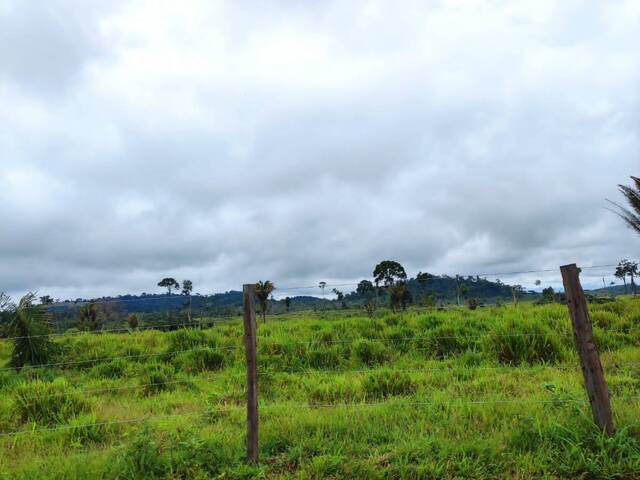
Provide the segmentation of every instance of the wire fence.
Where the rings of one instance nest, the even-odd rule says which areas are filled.
[[[512,404],[567,405],[573,404],[578,405],[586,405],[587,401],[583,398],[560,398],[547,400],[526,398],[494,399],[473,400],[465,399],[457,399],[422,401],[408,401],[395,398],[393,402],[388,401],[341,403],[322,403],[282,402],[260,405],[260,410],[285,409],[329,409],[344,408],[353,409],[389,406],[398,407],[407,407],[449,405],[489,405]],[[68,430],[79,430],[88,428],[105,427],[124,424],[141,423],[153,420],[163,420],[190,417],[209,416],[215,413],[235,411],[239,412],[245,406],[224,404],[215,406],[210,409],[192,412],[186,412],[173,414],[151,415],[127,419],[122,419],[82,424],[64,425],[26,429],[8,432],[0,432],[0,437],[13,437],[28,434],[40,434]],[[640,396],[627,396],[625,397],[612,397],[613,400],[628,402],[640,401]]]
[[[401,374],[424,374],[437,372],[456,373],[470,373],[483,370],[504,373],[529,373],[546,370],[580,373],[579,365],[542,364],[538,365],[462,365],[451,366],[390,368],[383,366],[375,368],[350,369],[306,368],[261,368],[259,374],[266,377],[279,374],[308,376],[312,374],[327,375],[359,375],[382,371]],[[334,402],[324,403],[311,400],[302,402],[285,399],[277,402],[260,404],[260,409],[305,408],[327,409],[332,408],[368,408],[382,406],[413,407],[444,404],[457,405],[518,404],[560,404],[573,403],[583,405],[587,402],[584,398],[555,399],[517,398],[488,398],[482,399],[452,398],[445,400],[418,400],[399,397],[393,397],[384,401]],[[188,417],[205,417],[215,412],[238,411],[243,405],[223,404],[210,405],[207,410],[161,415],[148,415],[132,418],[88,423],[40,427],[35,423],[28,429],[0,432],[0,437],[12,437],[22,435],[139,423],[154,420]],[[211,350],[221,352],[242,352],[243,345],[239,339],[236,345],[207,345],[184,349],[105,356],[76,360],[44,363],[24,366],[21,370],[73,367],[133,359],[160,357],[170,358],[185,353]],[[40,401],[44,398],[65,397],[71,393],[86,396],[181,385],[189,386],[197,382],[215,381],[216,375],[186,379],[174,379],[89,388],[82,388],[76,384],[69,391],[50,392],[34,395],[21,396],[20,401],[27,404]],[[280,341],[273,341],[267,336],[259,336],[261,348],[268,349],[310,346],[351,345],[363,339],[380,342],[390,347],[396,347],[400,344],[413,342],[408,351],[399,354],[431,350],[419,344],[426,339],[419,336],[389,337],[369,337]],[[549,332],[510,333],[490,331],[481,334],[429,335],[427,340],[480,339],[491,337],[547,337]],[[500,277],[558,272],[557,268],[493,273],[466,273],[461,277]],[[184,325],[157,324],[140,327],[134,330],[126,327],[101,330],[96,333],[113,333],[165,329]],[[84,335],[89,332],[75,331],[10,337],[4,340],[17,340],[40,337],[60,337]],[[640,367],[640,361],[605,363],[604,370],[616,370]],[[140,302],[141,298],[123,299],[90,300],[55,305],[78,305],[88,303]],[[281,291],[318,290],[320,285],[278,286]],[[638,328],[606,330],[610,334],[628,335],[640,331]],[[359,283],[324,283],[323,288],[358,287]],[[617,267],[617,263],[582,267],[582,271]],[[639,400],[640,396],[611,397],[617,401],[629,402]],[[561,337],[573,337],[570,331],[554,331],[553,335]],[[168,300],[172,296],[160,297],[144,297],[143,301]],[[441,275],[423,279],[422,283],[442,280]],[[14,370],[14,367],[3,367],[0,372]],[[457,309],[459,306],[449,306],[444,309]]]

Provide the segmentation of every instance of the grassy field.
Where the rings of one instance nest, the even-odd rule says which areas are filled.
[[[81,334],[57,337],[59,365],[15,371],[0,369],[0,432],[30,432],[0,437],[0,478],[225,478],[446,479],[467,478],[640,478],[640,300],[625,298],[590,308],[611,394],[617,430],[615,437],[605,438],[593,427],[582,384],[566,309],[561,305],[507,307],[435,312],[378,313],[372,319],[357,311],[328,315],[293,315],[258,325],[261,416],[261,465],[250,468],[243,463],[245,424],[244,394],[245,372],[240,321],[204,330],[184,330],[165,333],[153,330],[130,333]],[[6,364],[12,346],[7,340],[0,343],[0,367]]]

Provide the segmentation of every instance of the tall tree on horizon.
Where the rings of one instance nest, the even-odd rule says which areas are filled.
[[[274,284],[271,281],[268,280],[264,281],[258,281],[255,286],[256,292],[256,296],[259,302],[261,309],[261,314],[263,319],[263,323],[266,323],[266,314],[269,296],[275,288]]]
[[[630,177],[633,182],[633,186],[628,186],[620,184],[618,186],[619,191],[622,193],[629,205],[629,208],[625,208],[619,204],[610,200],[608,200],[615,208],[614,213],[621,217],[626,224],[637,233],[640,234],[640,177],[631,176]]]
[[[179,289],[180,285],[174,278],[170,277],[164,277],[157,285],[161,287],[167,288],[168,294],[171,295],[173,289]]]
[[[185,279],[182,284],[182,294],[188,296],[188,309],[187,311],[188,325],[192,325],[192,300],[191,295],[193,288],[193,284],[191,280]]]
[[[628,291],[626,279],[627,273],[624,267],[624,262],[626,262],[626,260],[622,260],[617,266],[615,271],[614,276],[623,280],[625,296],[628,292]]]

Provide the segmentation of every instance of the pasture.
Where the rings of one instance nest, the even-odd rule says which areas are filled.
[[[608,303],[591,305],[591,318],[610,390],[617,432],[609,439],[594,428],[584,390],[566,306],[557,304],[489,307],[472,311],[461,307],[445,311],[376,311],[371,319],[362,310],[287,315],[258,324],[258,359],[260,415],[260,465],[252,467],[245,465],[245,364],[241,319],[205,330],[141,331],[118,333],[75,333],[54,337],[57,359],[46,367],[28,367],[19,372],[6,367],[11,349],[10,340],[0,340],[0,478],[44,479],[49,478],[196,478],[343,479],[520,478],[640,478],[640,300],[627,296]]]

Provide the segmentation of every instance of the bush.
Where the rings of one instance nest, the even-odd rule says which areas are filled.
[[[143,388],[143,393],[147,395],[155,394],[164,391],[169,391],[174,390],[176,386],[175,379],[175,373],[174,368],[170,365],[155,363],[146,366],[144,373],[141,378],[141,385]]]
[[[415,339],[416,346],[424,351],[425,355],[434,357],[440,359],[459,354],[474,347],[477,342],[475,331],[458,325],[441,325],[423,334]]]
[[[170,333],[168,337],[169,351],[168,353],[184,351],[199,347],[216,347],[216,342],[212,339],[208,338],[204,331],[200,330],[188,329],[183,328]]]
[[[335,346],[330,348],[314,348],[308,352],[308,362],[310,367],[318,369],[321,368],[327,368],[336,369],[341,363],[342,355],[339,347]]]
[[[181,353],[175,356],[172,362],[177,368],[183,371],[191,373],[196,373],[204,371],[209,371],[220,370],[224,365],[225,358],[222,353],[214,349],[204,348],[204,349]]]
[[[66,380],[59,378],[50,383],[38,380],[20,385],[15,389],[15,408],[21,420],[25,422],[36,422],[51,425],[65,423],[76,415],[90,411],[91,407],[90,403],[78,392],[69,388]]]
[[[590,314],[590,317],[593,325],[603,328],[610,328],[619,320],[619,316],[609,311],[595,311]]]
[[[395,395],[409,395],[415,392],[416,388],[416,384],[412,380],[408,374],[400,372],[381,371],[370,374],[366,376],[362,384],[366,397],[375,399],[384,398]]]
[[[362,363],[366,365],[371,366],[378,364],[381,364],[387,361],[391,358],[391,352],[381,342],[370,340],[360,339],[355,342],[353,346],[353,351],[357,359]]]
[[[511,322],[499,326],[489,334],[486,344],[487,349],[494,354],[499,362],[509,364],[532,363],[553,363],[562,359],[562,347],[557,335],[537,321],[523,319],[516,322]]]
[[[307,388],[309,395],[309,403],[313,405],[332,403],[350,403],[363,400],[363,394],[359,385],[350,380],[346,380],[342,377],[331,381],[324,381],[311,383]]]
[[[115,359],[107,363],[100,363],[94,366],[91,370],[90,375],[95,378],[107,378],[112,379],[119,378],[124,376],[127,370],[128,364],[124,359]]]

